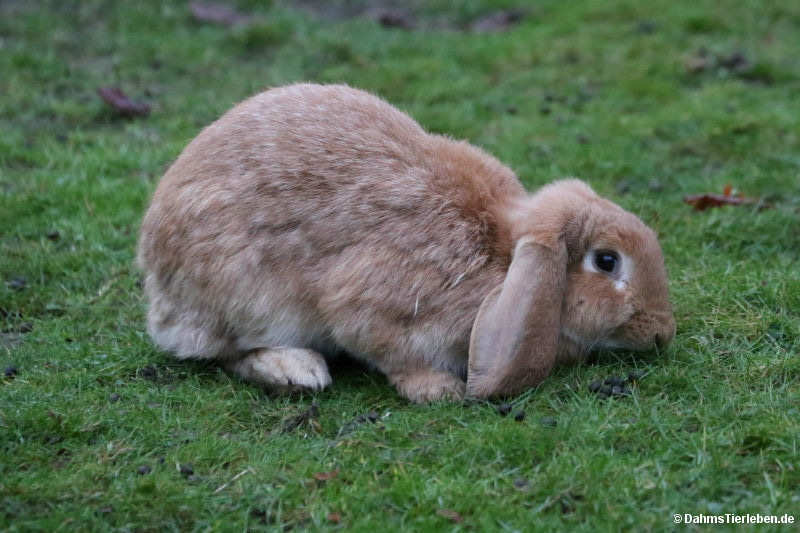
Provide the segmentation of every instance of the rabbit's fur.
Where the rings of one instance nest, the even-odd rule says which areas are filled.
[[[576,180],[556,182],[529,196],[512,171],[483,151],[464,142],[426,133],[415,121],[377,97],[345,86],[301,84],[269,90],[242,102],[200,133],[186,148],[161,180],[142,225],[139,252],[149,306],[148,331],[158,345],[180,358],[216,359],[243,378],[277,388],[322,388],[331,382],[324,357],[342,350],[381,369],[404,396],[414,401],[480,396],[515,393],[544,379],[556,359],[576,359],[597,345],[643,349],[668,341],[675,333],[663,261],[655,234],[634,216],[594,194],[588,186]],[[619,252],[624,280],[596,270],[589,255],[600,248]]]

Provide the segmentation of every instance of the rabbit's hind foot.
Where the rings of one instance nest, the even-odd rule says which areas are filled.
[[[391,374],[389,378],[401,395],[415,403],[427,403],[437,401],[461,401],[465,395],[466,384],[458,377],[450,373],[431,369],[420,369],[413,372]]]

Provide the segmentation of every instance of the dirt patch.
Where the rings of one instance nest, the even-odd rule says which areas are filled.
[[[775,67],[768,63],[754,59],[740,49],[726,52],[713,52],[703,46],[685,57],[683,62],[686,73],[690,77],[697,77],[708,74],[715,75],[720,78],[737,78],[750,83],[759,83],[765,85],[774,84],[776,76]]]
[[[368,413],[360,414],[342,426],[338,432],[337,437],[342,437],[350,433],[351,433],[359,427],[365,424],[374,424],[380,421],[380,415],[375,411],[369,411]]]
[[[230,26],[246,24],[251,21],[251,17],[234,9],[228,5],[210,2],[192,2],[189,7],[192,15],[194,19],[200,22],[204,22]]]
[[[283,421],[281,433],[290,433],[303,426],[309,426],[315,430],[319,430],[319,424],[318,420],[319,414],[319,405],[314,401],[308,409],[297,415],[288,418]]]
[[[167,385],[188,378],[189,374],[189,369],[178,369],[168,366],[162,366],[149,365],[135,369],[130,379],[138,379],[148,381],[160,385]]]
[[[511,9],[492,12],[485,15],[474,21],[469,27],[476,32],[498,32],[508,30],[522,21],[526,14],[525,10],[517,9]]]

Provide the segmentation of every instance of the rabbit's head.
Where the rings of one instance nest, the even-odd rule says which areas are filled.
[[[508,222],[515,247],[510,267],[504,281],[485,298],[472,329],[469,359],[468,394],[480,397],[515,393],[542,380],[558,360],[576,359],[597,348],[616,348],[646,350],[666,346],[675,334],[675,323],[668,295],[666,270],[656,234],[635,216],[595,194],[590,187],[578,180],[565,180],[546,186],[510,208]]]

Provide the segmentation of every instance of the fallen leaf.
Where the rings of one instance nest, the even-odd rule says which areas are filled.
[[[341,522],[341,515],[337,512],[332,512],[327,515],[328,522],[329,521],[337,524]]]
[[[149,114],[151,106],[146,103],[131,100],[119,87],[104,87],[97,89],[97,94],[111,107],[119,114],[127,117],[140,116],[145,116]]]
[[[511,9],[492,12],[478,19],[471,24],[471,30],[478,32],[494,32],[507,30],[513,26],[517,25],[525,16],[525,12],[518,9]]]
[[[708,69],[712,64],[710,58],[703,56],[698,55],[689,57],[684,61],[684,66],[687,71],[691,74],[695,74],[700,73]]]
[[[190,4],[190,9],[193,16],[197,21],[215,23],[230,26],[249,23],[251,17],[237,11],[229,6],[222,4],[207,2],[194,2]]]
[[[733,196],[721,194],[706,193],[697,195],[688,195],[683,198],[684,202],[692,206],[697,211],[702,211],[710,208],[728,205],[751,205],[757,203],[756,199],[739,196]]]
[[[438,515],[448,519],[456,523],[460,523],[463,522],[463,517],[457,512],[453,510],[447,509],[440,509],[436,511],[437,516]]]
[[[313,474],[313,478],[318,481],[327,481],[333,479],[337,477],[339,473],[339,468],[331,471],[325,472],[318,472]]]
[[[707,70],[713,67],[715,63],[715,57],[704,47],[700,47],[695,53],[690,56],[685,58],[684,62],[684,66],[688,73],[693,74],[698,74]]]
[[[709,193],[696,195],[688,195],[684,197],[684,202],[693,206],[695,210],[700,211],[713,207],[718,207],[726,205],[745,205],[756,204],[760,200],[753,198],[749,198],[737,193],[730,184],[726,184],[722,194]],[[761,209],[770,206],[766,204],[760,204]]]

